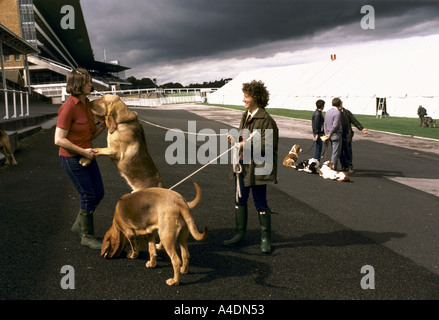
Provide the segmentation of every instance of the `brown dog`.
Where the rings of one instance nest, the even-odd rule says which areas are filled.
[[[0,130],[0,146],[1,150],[5,157],[5,164],[7,165],[11,164],[10,163],[8,155],[10,155],[12,160],[12,164],[15,165],[17,165],[17,163],[11,148],[9,136],[2,130]]]
[[[91,102],[92,106],[92,112],[98,117],[105,118],[105,122],[108,128],[107,141],[107,148],[95,148],[97,151],[96,156],[109,156],[134,192],[149,187],[164,187],[164,182],[158,170],[149,153],[143,128],[139,121],[136,113],[130,110],[126,104],[121,100],[119,96],[107,94],[100,98]],[[79,162],[84,166],[89,164],[90,160],[83,158]]]
[[[297,163],[298,158],[302,150],[299,145],[295,144],[291,149],[287,155],[285,157],[283,161],[283,165],[287,167],[290,167],[295,168]]]
[[[193,219],[190,210],[196,206],[201,199],[201,191],[198,185],[194,183],[197,193],[196,198],[191,202],[187,203],[181,195],[174,191],[162,188],[148,188],[122,196],[116,206],[112,225],[104,236],[101,255],[106,258],[117,257],[125,247],[127,239],[132,250],[127,258],[136,259],[147,238],[148,242],[150,260],[146,264],[146,268],[154,268],[156,264],[155,231],[158,230],[161,242],[170,258],[173,266],[174,276],[165,282],[169,285],[178,285],[180,273],[184,274],[188,272],[189,263],[188,236],[190,232],[195,239],[199,241],[207,237],[208,231],[205,226],[203,233],[199,233]],[[177,238],[180,244],[183,263],[176,252],[175,245]],[[136,236],[139,236],[139,244],[137,245]]]
[[[420,124],[424,127],[436,127],[435,120],[432,119],[434,118],[429,117],[425,117],[425,116],[421,118],[421,120],[422,124]]]

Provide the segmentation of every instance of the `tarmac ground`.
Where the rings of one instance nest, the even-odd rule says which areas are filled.
[[[189,273],[181,276],[179,287],[169,287],[164,283],[172,274],[172,266],[165,252],[159,252],[157,269],[144,268],[148,255],[145,246],[138,259],[131,260],[123,257],[106,261],[94,250],[81,246],[79,237],[69,231],[78,211],[79,201],[77,192],[59,164],[58,149],[53,143],[55,118],[42,124],[41,130],[20,140],[16,152],[17,166],[1,166],[0,231],[2,242],[0,269],[0,300],[137,300],[162,303],[166,313],[173,313],[182,304],[197,306],[206,304],[216,313],[220,303],[238,304],[250,301],[267,307],[266,313],[294,307],[297,300],[439,300],[439,215],[438,211],[439,141],[392,135],[372,131],[367,135],[356,133],[353,144],[355,170],[350,182],[340,183],[282,166],[282,160],[293,144],[300,144],[304,152],[312,149],[310,122],[274,116],[280,129],[278,174],[280,183],[268,186],[268,202],[275,213],[272,217],[272,253],[268,255],[259,252],[260,236],[256,210],[249,198],[249,219],[246,245],[235,248],[224,247],[221,243],[232,236],[234,231],[234,185],[230,178],[231,164],[213,163],[174,189],[190,201],[196,195],[191,181],[197,181],[203,192],[202,201],[192,212],[199,231],[206,224],[210,232],[208,239],[198,242],[190,238],[189,249],[191,256]],[[143,122],[149,150],[168,187],[180,181],[201,167],[200,163],[188,164],[186,155],[184,164],[168,164],[165,154],[173,141],[165,136],[170,129],[187,130],[189,121],[195,121],[197,130],[210,129],[216,132],[237,127],[241,112],[217,107],[193,105],[176,105],[153,108],[134,108]],[[98,159],[105,187],[105,197],[95,213],[95,229],[97,237],[101,239],[111,225],[115,205],[120,196],[131,191],[109,159],[103,157]],[[196,141],[186,136],[187,150],[194,147],[202,155],[208,139],[198,136]],[[61,284],[66,273],[64,266],[70,266],[74,273],[74,289],[63,289]],[[105,147],[105,131],[95,142],[94,147]],[[313,157],[311,152],[301,155],[300,160]]]

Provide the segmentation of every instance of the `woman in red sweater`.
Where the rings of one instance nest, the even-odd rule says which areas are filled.
[[[75,186],[80,196],[80,210],[71,230],[77,233],[81,236],[81,244],[94,249],[100,249],[102,244],[94,237],[93,212],[104,196],[104,188],[99,168],[97,162],[94,158],[95,151],[92,147],[92,140],[96,138],[105,128],[104,122],[98,128],[95,123],[94,116],[91,111],[90,102],[87,97],[92,91],[92,80],[90,74],[84,68],[77,68],[70,73],[67,77],[67,92],[71,95],[59,109],[55,135],[55,143],[59,147],[59,156],[61,165]],[[82,156],[92,160],[91,164],[84,168],[79,162]]]

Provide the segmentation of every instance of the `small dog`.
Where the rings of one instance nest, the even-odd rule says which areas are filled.
[[[349,177],[346,173],[337,171],[334,170],[334,167],[332,162],[328,160],[323,163],[322,167],[318,169],[319,175],[323,178],[325,179],[336,180],[340,182],[346,181],[344,182],[350,181]]]
[[[301,162],[296,166],[296,170],[314,174],[318,173],[318,170],[320,166],[320,164],[318,160],[314,158],[310,158],[312,159],[305,160]]]
[[[8,153],[11,157],[13,166],[14,165],[17,165],[17,163],[11,148],[9,136],[2,130],[0,130],[0,147],[2,152],[5,156],[5,164],[8,165],[10,164]]]
[[[155,187],[147,188],[123,196],[117,201],[112,225],[104,237],[101,252],[101,256],[105,258],[117,257],[124,249],[128,240],[132,250],[126,257],[133,259],[137,258],[140,250],[147,240],[148,242],[150,260],[146,264],[146,268],[154,268],[156,264],[156,257],[155,234],[157,230],[162,244],[170,258],[173,266],[174,276],[166,281],[167,285],[174,286],[179,285],[180,274],[188,273],[189,262],[188,239],[189,233],[198,241],[206,239],[209,232],[205,226],[203,233],[199,233],[190,210],[196,206],[201,200],[201,188],[194,182],[197,195],[193,201],[187,202],[179,193],[168,189]],[[177,254],[175,246],[177,239],[180,244],[182,260]],[[137,245],[136,236],[140,237]]]
[[[291,149],[287,155],[285,157],[283,161],[283,165],[287,167],[289,167],[296,168],[296,164],[299,156],[302,151],[302,150],[298,144],[295,144]]]
[[[430,117],[427,117],[423,116],[421,122],[422,120],[422,127],[436,127],[436,121],[434,120]]]

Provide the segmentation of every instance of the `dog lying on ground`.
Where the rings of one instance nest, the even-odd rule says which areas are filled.
[[[340,182],[346,181],[350,181],[349,177],[346,173],[337,171],[334,170],[334,167],[332,162],[328,160],[324,162],[322,166],[318,169],[319,175],[325,179],[336,180]]]
[[[149,153],[143,128],[139,121],[136,113],[130,110],[126,104],[116,95],[106,94],[102,98],[91,101],[93,114],[102,119],[105,118],[105,123],[108,128],[107,141],[107,148],[95,148],[97,151],[96,156],[109,156],[134,192],[149,187],[164,187],[164,182],[158,170]],[[90,160],[83,158],[79,162],[84,166],[90,164]]]
[[[10,164],[9,157],[8,155],[10,155],[12,162],[13,165],[17,165],[17,163],[11,148],[9,136],[2,130],[0,130],[0,146],[1,150],[5,157],[5,164],[8,165]]]
[[[425,117],[425,116],[421,118],[422,125],[421,123],[422,127],[436,127],[436,121],[434,120],[430,117]]]
[[[294,144],[288,154],[286,155],[283,161],[283,165],[287,167],[290,167],[295,168],[299,156],[302,151],[302,150],[298,144]]]
[[[314,158],[310,158],[312,159],[305,160],[296,165],[296,170],[314,174],[318,173],[318,170],[320,165],[318,160]]]
[[[174,191],[162,188],[148,188],[122,196],[116,206],[112,225],[105,235],[100,255],[106,258],[117,257],[125,247],[127,239],[132,250],[128,257],[132,259],[137,258],[140,250],[148,239],[148,243],[150,260],[146,264],[146,268],[154,268],[156,263],[155,233],[157,229],[163,246],[170,258],[173,266],[174,276],[165,282],[171,286],[179,284],[180,273],[184,274],[188,272],[189,263],[188,238],[189,232],[198,241],[206,239],[209,232],[205,226],[203,233],[199,233],[193,219],[190,210],[196,206],[201,199],[201,188],[194,182],[197,193],[194,200],[187,203],[181,195]],[[180,244],[182,260],[178,257],[175,246],[177,238]],[[139,245],[135,237],[139,235]]]

